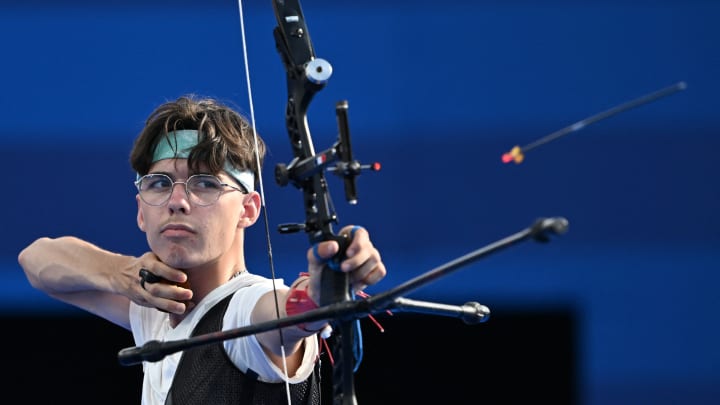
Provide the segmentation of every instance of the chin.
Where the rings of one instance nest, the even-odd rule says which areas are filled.
[[[156,248],[152,247],[150,248],[162,262],[168,266],[180,269],[192,267],[197,260],[190,255],[185,248],[175,245],[165,246]]]

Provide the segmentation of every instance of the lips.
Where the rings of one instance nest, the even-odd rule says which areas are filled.
[[[176,236],[184,236],[195,233],[193,229],[187,225],[179,224],[167,224],[161,228],[161,234],[171,237]]]

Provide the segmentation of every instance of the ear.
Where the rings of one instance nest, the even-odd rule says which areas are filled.
[[[144,232],[145,232],[145,228],[144,217],[141,207],[141,201],[139,195],[136,195],[136,200],[138,208],[137,217],[137,224],[140,230]]]
[[[247,194],[243,200],[242,206],[243,210],[239,219],[238,224],[238,228],[245,228],[250,226],[254,224],[257,220],[259,218],[261,206],[261,200],[260,196],[258,192],[253,191]]]

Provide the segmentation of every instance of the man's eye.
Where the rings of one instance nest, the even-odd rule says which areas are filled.
[[[166,189],[170,187],[172,183],[171,182],[168,178],[164,178],[161,177],[157,178],[150,178],[145,181],[146,185],[145,189],[152,189],[156,190],[161,189]]]
[[[221,188],[221,183],[213,177],[201,177],[199,178],[193,178],[192,185],[193,188],[202,189],[207,189],[212,190]]]

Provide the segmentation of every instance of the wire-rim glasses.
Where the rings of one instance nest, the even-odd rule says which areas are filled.
[[[168,175],[156,173],[150,173],[134,181],[141,199],[147,204],[153,206],[161,206],[168,202],[172,194],[176,184],[184,184],[188,200],[193,204],[197,206],[208,206],[213,204],[219,199],[220,195],[227,191],[224,187],[228,187],[247,195],[247,191],[243,188],[222,182],[218,177],[207,174],[198,174],[190,176],[186,181],[173,181]]]

